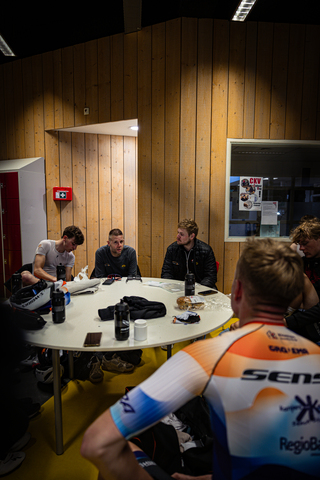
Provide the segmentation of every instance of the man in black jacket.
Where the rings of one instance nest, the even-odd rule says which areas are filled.
[[[198,227],[195,221],[191,219],[184,219],[178,223],[177,241],[168,246],[161,273],[161,278],[181,280],[184,280],[186,273],[194,273],[196,282],[211,288],[216,288],[217,276],[217,270],[215,257],[211,247],[197,238],[198,231]]]

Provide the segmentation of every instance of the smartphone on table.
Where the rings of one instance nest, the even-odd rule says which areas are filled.
[[[101,340],[102,332],[90,332],[86,334],[86,337],[84,343],[84,347],[100,346]]]
[[[202,291],[197,294],[200,295],[205,296],[218,293],[218,291],[214,290],[204,290],[206,291]]]

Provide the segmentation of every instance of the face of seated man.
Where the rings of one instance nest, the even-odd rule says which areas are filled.
[[[182,228],[178,228],[177,235],[177,237],[176,237],[178,245],[183,245],[185,248],[192,247],[194,243],[195,234],[193,233],[190,235],[189,235],[187,230]]]
[[[108,246],[109,244],[111,254],[115,257],[119,257],[121,255],[124,245],[124,240],[123,235],[116,236],[112,235],[108,241]]]
[[[299,245],[300,245],[300,249],[304,254],[306,258],[319,258],[320,256],[320,238],[316,239],[312,239],[306,238],[303,241],[302,239]]]
[[[64,252],[65,251],[69,253],[77,249],[77,245],[78,246],[75,242],[75,237],[71,238],[69,238],[66,236],[64,236],[63,239],[64,240],[63,247],[65,248]]]

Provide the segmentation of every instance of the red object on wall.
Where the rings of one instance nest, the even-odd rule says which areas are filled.
[[[70,187],[53,187],[53,200],[58,201],[71,201],[72,199],[72,188]]]

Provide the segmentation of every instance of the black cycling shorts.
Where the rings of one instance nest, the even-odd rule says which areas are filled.
[[[172,480],[172,477],[167,473],[163,470],[152,460],[142,451],[135,451],[133,452],[140,466],[155,480]]]

